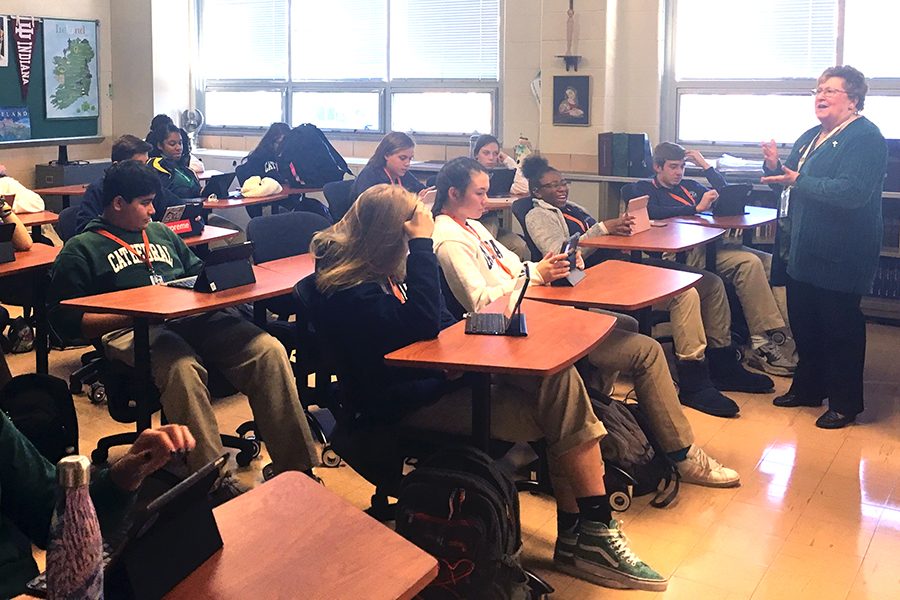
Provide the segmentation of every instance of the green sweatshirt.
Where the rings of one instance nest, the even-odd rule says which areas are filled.
[[[32,556],[31,543],[46,548],[51,518],[56,502],[56,470],[15,427],[4,412],[0,410],[0,598],[7,598],[24,592],[24,584],[38,574],[37,566]],[[105,469],[95,474],[91,487],[91,495],[100,519],[113,514],[118,518],[133,496],[114,487]],[[114,528],[114,522],[107,521]]]
[[[141,231],[123,231],[99,218],[88,223],[84,232],[70,239],[58,256],[51,270],[52,280],[48,294],[49,318],[54,331],[66,342],[82,338],[81,325],[84,311],[59,305],[62,300],[151,285],[149,272],[143,260],[118,243],[101,235],[96,231],[104,229],[129,244],[142,258],[145,251]],[[203,264],[174,232],[161,223],[151,221],[146,230],[149,243],[151,260],[155,273],[167,281],[198,274]]]

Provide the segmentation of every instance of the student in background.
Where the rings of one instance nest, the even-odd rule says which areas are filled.
[[[9,334],[3,337],[2,344],[8,344],[8,350],[15,353],[26,352],[33,348],[34,332],[24,317],[11,318],[5,307],[0,307],[0,337],[4,334],[9,325]],[[11,305],[20,306],[33,306],[33,281],[30,273],[22,273],[0,278],[0,302]],[[28,230],[7,202],[3,201],[0,204],[0,221],[4,224],[14,224],[14,228],[11,241],[14,251],[21,252],[30,250],[34,243]]]
[[[515,171],[515,177],[510,192],[514,195],[523,195],[528,193],[528,184],[513,159],[501,152],[499,142],[495,136],[486,134],[477,138],[473,151],[473,158],[486,169],[491,170],[499,168],[511,169]],[[492,211],[484,214],[480,221],[491,233],[497,239],[514,252],[523,260],[527,260],[531,258],[527,245],[521,237],[509,229],[500,227],[498,211]]]
[[[103,214],[103,178],[87,186],[79,206],[76,221],[76,234],[81,233],[89,222]],[[150,144],[132,135],[126,134],[116,139],[113,143],[111,153],[112,164],[116,164],[122,161],[133,160],[145,163],[149,160],[149,153],[152,148]],[[156,206],[157,213],[161,207]],[[155,200],[154,205],[159,204]]]
[[[234,170],[240,186],[251,176],[268,177],[277,181],[284,187],[287,180],[279,171],[278,162],[285,138],[291,130],[288,124],[281,122],[277,122],[272,124],[263,136],[258,144],[242,161]],[[298,204],[293,198],[273,204],[287,210],[293,210],[298,208]],[[252,218],[262,215],[262,206],[246,206],[247,214]]]
[[[454,321],[443,304],[436,257],[432,250],[433,219],[423,204],[400,186],[379,184],[366,190],[339,223],[315,236],[311,247],[317,262],[316,285],[320,294],[313,304],[312,317],[318,331],[329,340],[341,365],[341,381],[364,420],[463,434],[471,430],[471,390],[458,379],[439,371],[388,367],[383,360],[384,354],[420,340],[431,339]],[[664,591],[667,580],[637,558],[611,512],[603,480],[603,464],[597,441],[606,433],[602,423],[596,418],[582,380],[573,366],[547,378],[502,376],[493,377],[491,433],[495,438],[512,441],[547,440],[549,466],[558,508],[558,537],[553,562],[571,574],[607,586]]]
[[[12,206],[14,213],[30,213],[39,212],[45,210],[45,203],[40,195],[26,187],[17,180],[7,174],[7,170],[5,165],[0,164],[0,195],[9,196],[16,196]]]
[[[422,195],[425,187],[409,170],[411,162],[414,157],[415,142],[406,134],[401,132],[390,132],[382,139],[371,158],[355,180],[351,193],[354,199],[371,186],[383,183],[400,185],[409,191]]]
[[[489,183],[488,173],[476,162],[467,158],[457,158],[447,163],[438,174],[435,205],[434,250],[452,293],[467,312],[480,312],[491,302],[512,291],[523,266],[517,257],[495,240],[477,220],[481,215]],[[684,482],[714,487],[731,487],[739,485],[740,478],[737,472],[718,463],[694,443],[694,433],[682,410],[661,345],[653,339],[617,328],[587,357],[601,376],[611,379],[615,373],[624,372],[633,379],[637,398],[662,448],[674,461]],[[548,253],[539,263],[530,263],[531,282],[536,285],[545,285],[568,274],[569,266],[565,254]]]
[[[290,363],[282,345],[231,308],[155,324],[150,330],[153,381],[160,393],[160,402],[168,419],[188,426],[197,441],[197,448],[188,458],[188,467],[195,470],[224,453],[207,383],[207,368],[214,368],[248,398],[255,421],[263,435],[276,472],[289,470],[310,471],[317,461],[316,450],[299,399]],[[108,169],[103,184],[103,216],[89,223],[85,231],[68,241],[52,266],[48,316],[55,332],[64,340],[87,339],[100,343],[107,358],[134,365],[134,342],[133,319],[123,316],[95,314],[61,305],[62,300],[158,284],[199,273],[203,264],[167,226],[151,221],[154,210],[152,202],[160,184],[152,169],[135,161],[123,161]],[[219,499],[225,500],[243,490],[235,479],[228,479]]]
[[[772,255],[740,245],[717,242],[718,246],[716,256],[716,270],[719,275],[733,284],[745,316],[750,333],[748,363],[752,367],[773,375],[792,376],[796,367],[796,359],[785,354],[772,337],[777,330],[791,334],[783,318],[786,311],[781,309],[769,284]],[[726,186],[726,179],[705,160],[701,153],[670,142],[661,142],[653,151],[653,167],[656,175],[653,179],[635,182],[635,196],[649,195],[648,213],[651,219],[664,219],[679,215],[690,215],[709,210],[718,196],[718,190]],[[696,181],[683,178],[687,158],[702,168],[713,189],[709,189]],[[696,249],[688,253],[687,264],[698,267],[704,265],[705,255],[704,249]]]
[[[162,156],[161,152],[157,148],[158,140],[156,136],[167,125],[174,125],[174,121],[167,114],[157,114],[151,121],[150,130],[145,139],[152,147],[150,158]],[[182,140],[183,152],[180,161],[184,167],[188,168],[198,175],[205,170],[203,163],[200,159],[191,154],[192,148],[188,134],[184,129],[179,128]]]
[[[155,150],[160,155],[156,157],[151,157],[148,163],[160,179],[163,189],[180,199],[199,198],[201,191],[201,185],[195,173],[184,165],[184,148],[181,130],[173,124],[169,123],[154,129],[149,137],[155,140]]]
[[[724,286],[719,276],[698,268],[653,258],[644,258],[646,264],[700,274],[701,278],[690,294],[676,296],[669,304],[679,379],[679,395],[683,404],[717,416],[732,416],[738,412],[738,406],[723,396],[717,397],[709,388],[715,386],[718,390],[763,393],[773,390],[774,382],[766,375],[748,372],[741,364],[731,342],[731,312]],[[568,184],[559,171],[550,166],[546,158],[532,154],[523,161],[522,168],[530,183],[534,206],[525,217],[526,231],[541,253],[556,252],[570,235],[578,234],[582,239],[604,235],[628,235],[634,218],[627,214],[601,222],[596,221],[584,208],[570,201]],[[591,266],[612,258],[629,260],[625,254],[584,247],[582,251],[586,265]],[[690,299],[699,295],[695,306]]]

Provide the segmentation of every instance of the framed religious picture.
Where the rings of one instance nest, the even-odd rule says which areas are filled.
[[[47,119],[61,119],[95,117],[99,116],[97,21],[44,19],[44,75]]]
[[[552,124],[557,125],[588,126],[590,122],[590,76],[553,76],[553,115]]]

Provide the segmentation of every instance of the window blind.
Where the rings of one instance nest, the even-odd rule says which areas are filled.
[[[287,38],[288,0],[201,0],[200,63],[202,67],[202,76],[207,79],[286,79],[288,74],[288,51]]]

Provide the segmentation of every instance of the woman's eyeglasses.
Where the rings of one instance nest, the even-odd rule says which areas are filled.
[[[830,88],[817,88],[809,91],[814,96],[822,95],[827,98],[830,98],[840,93],[847,93],[847,91],[838,89]]]
[[[541,188],[545,188],[558,189],[564,187],[568,187],[569,183],[567,180],[561,180],[557,182],[549,182],[540,186]]]

